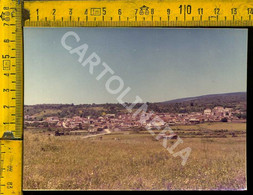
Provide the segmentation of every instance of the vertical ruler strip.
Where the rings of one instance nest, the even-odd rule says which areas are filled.
[[[23,42],[22,19],[22,5],[20,0],[0,0],[0,58],[1,62],[0,73],[0,194],[22,194],[22,150],[23,116]]]
[[[21,1],[19,0],[19,4],[17,1],[16,24],[16,114],[15,112],[16,118],[16,123],[15,121],[16,128],[15,137],[20,138],[22,138],[23,126],[23,78],[23,37],[22,18],[22,8],[23,6]]]

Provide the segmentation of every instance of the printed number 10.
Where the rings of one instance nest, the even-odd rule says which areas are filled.
[[[183,11],[183,6],[184,8],[184,12],[188,13],[186,14],[191,14],[191,5],[183,5],[185,6],[181,5],[179,6],[180,12],[181,15]]]

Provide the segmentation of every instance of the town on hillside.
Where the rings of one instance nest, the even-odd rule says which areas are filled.
[[[57,130],[72,132],[76,133],[80,133],[84,130],[92,133],[99,132],[107,130],[114,131],[120,131],[138,129],[144,128],[148,126],[149,128],[162,127],[166,125],[172,126],[175,125],[186,125],[197,124],[207,122],[246,122],[246,113],[232,108],[225,108],[221,106],[217,106],[212,109],[207,108],[202,112],[180,113],[155,113],[144,122],[140,120],[141,118],[141,113],[135,117],[131,114],[105,114],[102,116],[90,116],[86,117],[74,116],[71,118],[65,117],[61,118],[57,116],[53,116],[47,117],[43,120],[39,120],[34,116],[29,115],[25,115],[25,127],[30,127],[47,128]],[[159,116],[160,120],[159,121],[153,120],[155,116]]]

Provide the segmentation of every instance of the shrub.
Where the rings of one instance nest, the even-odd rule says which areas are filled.
[[[225,117],[221,119],[221,122],[228,122],[227,117],[226,119]]]

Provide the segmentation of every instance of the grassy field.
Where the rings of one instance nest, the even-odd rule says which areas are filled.
[[[213,130],[244,131],[244,134],[240,134],[236,137],[232,137],[229,133],[225,138],[210,138],[194,136],[182,138],[184,143],[179,145],[175,150],[179,150],[186,147],[191,147],[192,151],[188,160],[185,166],[180,165],[182,161],[180,157],[173,157],[162,145],[162,141],[157,141],[150,135],[146,132],[132,133],[134,132],[120,133],[113,133],[109,135],[104,135],[102,140],[98,137],[83,139],[79,136],[49,136],[47,132],[35,130],[25,130],[24,149],[24,164],[23,185],[24,189],[78,189],[85,190],[100,189],[163,190],[172,190],[219,189],[230,189],[234,190],[246,188],[246,147],[245,124],[219,123],[208,124],[176,127],[179,133],[183,131],[187,133],[188,129],[206,129]],[[169,140],[170,144],[175,141]]]
[[[217,122],[213,123],[212,122],[208,123],[204,123],[193,125],[182,125],[172,126],[170,127],[174,130],[187,130],[191,129],[204,130],[227,130],[231,131],[236,130],[240,130],[245,131],[246,127],[246,123],[231,123]]]

